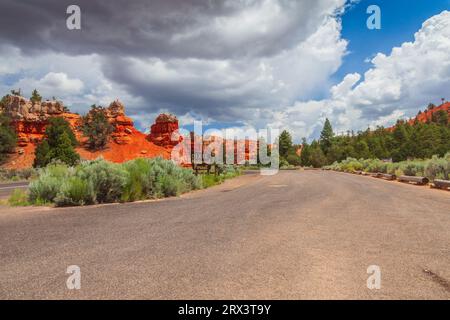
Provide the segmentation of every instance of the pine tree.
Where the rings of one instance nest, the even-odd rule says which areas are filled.
[[[76,153],[73,147],[68,133],[64,132],[57,140],[57,147],[50,150],[50,157],[53,161],[58,160],[67,164],[71,166],[75,165],[80,159],[79,153]]]
[[[106,146],[109,137],[114,130],[114,128],[109,122],[106,116],[104,108],[93,105],[90,112],[83,119],[83,134],[88,138],[87,143],[88,147],[93,150],[98,150],[103,148]]]
[[[32,95],[30,99],[33,103],[37,103],[42,101],[42,97],[35,88],[32,93]]]
[[[35,167],[44,167],[51,162],[50,153],[50,147],[47,140],[44,139],[36,148],[35,153],[35,157],[33,165]]]
[[[68,122],[62,118],[58,117],[49,119],[49,124],[45,132],[43,141],[37,146],[35,153],[35,158],[34,167],[44,167],[54,161],[61,161],[69,165],[73,165],[79,161],[79,155],[75,152],[74,147],[77,143],[76,137],[72,131]]]
[[[15,130],[11,125],[11,119],[7,116],[3,114],[0,114],[0,163],[4,161],[7,157],[8,153],[11,153],[14,149],[16,145],[17,141],[17,136]]]
[[[441,125],[447,125],[449,122],[448,114],[444,110],[440,110],[432,114],[432,122]]]
[[[10,91],[12,95],[21,96],[21,89],[19,88],[18,90],[14,90],[14,89]]]
[[[324,126],[321,133],[319,142],[323,152],[326,155],[331,147],[334,134],[331,124],[328,118],[326,118],[324,125]]]
[[[287,155],[288,157],[289,152],[292,148],[293,147],[292,138],[290,134],[287,130],[284,130],[281,134],[279,138],[279,153],[281,158],[286,159]]]
[[[61,117],[54,117],[49,119],[49,124],[45,131],[45,137],[48,141],[50,147],[52,148],[56,147],[58,142],[58,138],[65,132],[67,133],[73,147],[75,147],[78,143],[69,123],[65,119]]]

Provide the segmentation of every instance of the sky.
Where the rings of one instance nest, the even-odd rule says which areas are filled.
[[[0,12],[4,13],[0,22],[0,95],[7,94],[12,89],[21,89],[26,97],[36,87],[45,98],[58,97],[75,112],[85,113],[92,104],[107,106],[115,99],[121,99],[138,128],[146,131],[160,112],[170,112],[178,116],[181,126],[190,129],[194,120],[202,120],[205,128],[229,128],[239,136],[251,128],[262,129],[268,127],[289,130],[297,143],[304,137],[310,140],[318,137],[324,121],[328,117],[337,133],[379,126],[390,126],[399,118],[411,117],[430,102],[438,104],[442,97],[450,96],[450,0],[226,0],[222,1],[198,0],[109,1],[105,0],[0,0]],[[81,30],[70,30],[66,27],[67,7],[75,3],[81,8]],[[367,29],[367,7],[377,4],[381,11],[381,30]]]

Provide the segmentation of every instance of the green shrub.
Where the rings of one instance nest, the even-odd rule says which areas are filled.
[[[286,159],[282,158],[280,160],[279,166],[280,168],[289,167],[289,163]]]
[[[438,179],[446,179],[450,180],[450,153],[448,153],[443,157],[433,156],[432,159],[424,160],[410,160],[394,163],[386,163],[380,160],[375,159],[363,160],[357,160],[353,158],[348,158],[340,162],[336,162],[329,166],[325,167],[325,168],[337,171],[342,171],[351,172],[360,168],[366,171],[375,173],[377,172],[393,174],[399,176],[403,175],[414,176],[425,176],[431,180]]]
[[[23,169],[19,170],[15,169],[8,169],[0,168],[0,181],[12,181],[25,180],[29,180],[34,178],[37,176],[37,172],[35,169],[31,168]]]
[[[440,158],[436,156],[433,156],[431,160],[430,159],[425,169],[425,173],[427,177],[431,180],[438,179],[449,180],[450,170],[450,157],[448,153],[444,158]]]
[[[201,188],[200,182],[198,177],[193,174],[192,170],[179,167],[173,162],[164,160],[160,158],[150,159],[151,167],[150,175],[151,177],[153,195],[157,197],[167,195],[177,194]]]
[[[75,167],[68,167],[64,164],[52,164],[39,170],[39,177],[30,184],[29,199],[33,204],[39,204],[54,203],[58,206],[67,206],[124,201],[125,202],[153,198],[175,196],[202,187],[202,178],[194,175],[192,170],[181,168],[170,161],[159,158],[153,159],[139,158],[123,164],[115,164],[99,159],[92,161],[85,161]],[[227,177],[235,176],[240,173],[233,168],[227,168],[226,173],[213,179],[222,181]]]
[[[93,161],[87,161],[80,164],[76,169],[76,176],[83,180],[90,181],[90,182],[95,193],[94,202],[101,203],[110,203],[119,201],[121,199],[124,187],[128,179],[128,172],[120,165],[108,162],[102,159],[98,159]]]
[[[292,154],[287,155],[286,160],[290,165],[295,166],[300,166],[301,164],[301,157],[294,153]]]
[[[367,167],[366,165],[365,170],[366,172],[379,173],[377,172],[383,173],[387,173],[387,171],[388,163],[382,161],[378,159],[371,159],[367,162]]]
[[[400,168],[406,176],[424,176],[425,170],[425,162],[423,161],[406,161],[400,165]]]
[[[4,162],[8,158],[8,154],[14,151],[17,141],[17,136],[16,132],[14,128],[11,124],[11,118],[4,114],[0,112],[0,163]]]
[[[83,119],[82,129],[84,137],[87,137],[87,146],[92,150],[97,150],[101,149],[105,147],[111,134],[115,128],[109,122],[106,114],[107,110],[100,106],[92,105],[91,109],[87,115]]]
[[[61,189],[63,183],[71,174],[71,170],[66,165],[60,164],[53,164],[39,170],[39,176],[37,180],[31,182],[29,188],[29,198],[31,202],[53,202],[56,197]]]
[[[58,206],[79,206],[83,205],[92,204],[95,202],[95,194],[91,182],[87,180],[84,180],[79,177],[73,176],[64,181],[60,190],[54,200],[55,204]]]
[[[21,189],[14,189],[13,193],[12,194],[8,200],[8,204],[12,206],[26,206],[30,204],[28,200],[28,195],[25,190]]]
[[[168,175],[163,175],[162,177],[161,175],[159,182],[161,186],[161,189],[162,193],[165,197],[176,196],[181,193],[181,190],[185,190],[183,186],[182,180],[178,179],[175,177]]]
[[[202,187],[204,188],[208,188],[219,184],[223,182],[223,176],[219,175],[207,174],[203,174],[205,175],[201,175],[202,183]]]

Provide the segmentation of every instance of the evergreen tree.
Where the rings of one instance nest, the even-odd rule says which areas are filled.
[[[440,110],[432,114],[432,122],[441,125],[447,125],[449,122],[449,120],[447,112],[443,110]]]
[[[48,141],[50,148],[56,147],[58,143],[58,138],[65,132],[67,133],[73,147],[75,147],[78,143],[69,123],[64,118],[60,117],[54,117],[49,119],[49,124],[45,131],[45,137]]]
[[[279,153],[281,158],[286,159],[293,146],[292,139],[292,138],[289,132],[285,130],[281,133],[281,134],[279,138]]]
[[[441,110],[434,113],[427,111],[434,116],[429,115],[427,123],[416,121],[412,124],[400,120],[392,130],[379,127],[375,130],[368,129],[357,133],[358,134],[350,133],[345,136],[337,136],[327,139],[330,135],[326,133],[331,131],[328,125],[324,126],[321,137],[319,141],[314,141],[309,145],[303,139],[303,149],[301,157],[301,162],[303,166],[308,166],[312,165],[317,166],[324,161],[323,154],[316,150],[317,146],[321,147],[322,151],[326,150],[325,157],[326,164],[330,164],[336,161],[341,161],[349,157],[360,159],[361,158],[370,158],[387,159],[391,158],[395,162],[401,161],[411,158],[416,158],[425,159],[430,158],[434,155],[443,156],[450,151],[450,126],[448,122],[448,116],[445,111]]]
[[[315,168],[319,168],[327,164],[327,159],[319,143],[315,142],[314,141],[311,145],[310,155],[309,164]]]
[[[80,158],[78,154],[75,152],[74,147],[77,143],[75,136],[70,127],[69,123],[65,119],[58,117],[51,118],[45,132],[43,141],[36,147],[34,166],[37,167],[43,167],[54,161],[61,161],[69,165],[73,165],[78,162]]]
[[[35,88],[32,93],[32,95],[30,99],[31,102],[36,103],[40,102],[42,101],[42,97]]]
[[[310,166],[310,161],[309,163],[310,155],[310,148],[305,138],[303,138],[302,141],[302,150],[300,158],[301,158],[301,165],[304,166]]]
[[[21,95],[21,89],[19,88],[18,90],[14,90],[14,89],[10,91],[12,95],[22,96]]]
[[[58,137],[57,142],[57,147],[50,150],[50,157],[53,161],[58,160],[67,164],[71,166],[75,165],[80,159],[79,155],[74,149],[68,133],[64,132],[61,136]]]
[[[51,162],[50,145],[49,147],[48,141],[44,139],[36,148],[35,153],[35,157],[33,165],[35,167],[44,167]]]
[[[4,114],[0,114],[0,164],[7,159],[8,153],[11,153],[14,149],[16,145],[17,141],[17,136],[15,130],[11,125],[11,120],[8,116]]]
[[[103,148],[106,146],[109,137],[114,130],[114,128],[109,122],[106,116],[105,109],[101,107],[97,107],[93,105],[90,112],[83,119],[83,134],[88,138],[87,143],[88,147],[93,150],[98,150]]]
[[[326,118],[320,137],[320,145],[324,154],[326,155],[331,147],[332,143],[332,140],[334,136],[333,130],[330,122],[328,118]]]

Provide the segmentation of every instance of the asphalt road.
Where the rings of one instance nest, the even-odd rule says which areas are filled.
[[[29,182],[13,182],[9,183],[0,183],[0,199],[4,198],[8,198],[12,193],[14,189],[26,189],[28,186]]]
[[[340,173],[313,171],[286,171],[272,177],[245,175],[214,188],[167,200],[127,204],[65,209],[35,208],[0,208],[0,297],[4,299],[18,298],[47,299],[61,298],[194,299],[427,299],[450,299],[450,192]],[[68,290],[66,285],[68,265],[78,265],[81,270],[81,290]],[[381,271],[381,289],[367,289],[367,267],[377,264]]]

